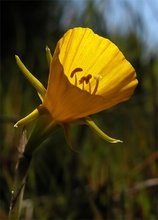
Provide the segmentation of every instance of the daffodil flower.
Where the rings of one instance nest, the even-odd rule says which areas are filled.
[[[58,42],[53,56],[52,57],[48,47],[45,48],[50,69],[47,89],[30,73],[21,61],[17,55],[16,60],[19,67],[30,82],[35,88],[42,102],[42,104],[30,114],[16,123],[15,127],[26,124],[35,119],[45,114],[51,116],[49,122],[50,126],[46,126],[48,131],[52,124],[55,124],[63,126],[65,131],[67,141],[70,143],[70,133],[69,126],[71,123],[86,124],[104,139],[112,143],[122,142],[120,141],[109,137],[98,128],[89,116],[93,114],[104,110],[129,99],[133,93],[135,88],[138,83],[135,71],[131,64],[127,61],[116,45],[109,40],[94,33],[90,28],[77,28],[69,29]]]

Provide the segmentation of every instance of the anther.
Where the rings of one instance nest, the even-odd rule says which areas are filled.
[[[92,77],[91,73],[90,75],[89,73],[86,78],[86,84],[90,85],[89,86],[89,93],[91,93],[91,87],[90,80]]]
[[[72,79],[75,74],[75,81],[74,85],[77,86],[77,77],[75,73],[78,72],[83,71],[83,69],[81,68],[76,68],[71,72],[70,76]]]
[[[84,76],[79,80],[79,84],[85,83],[83,82],[86,81],[86,77]]]
[[[84,82],[86,81],[86,77],[84,76],[79,80],[79,84],[82,84],[82,88],[84,91]]]
[[[72,79],[76,72],[79,72],[84,70],[81,68],[76,68],[71,72],[70,76]]]
[[[93,75],[89,74],[87,75],[85,80],[86,84],[88,84],[90,80],[92,77],[92,76]]]
[[[103,78],[102,77],[101,75],[97,75],[94,77],[96,80],[96,84],[94,90],[92,94],[96,94],[99,84],[99,79]]]

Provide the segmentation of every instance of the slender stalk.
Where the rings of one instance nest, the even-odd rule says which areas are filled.
[[[13,188],[9,214],[9,219],[19,219],[21,207],[21,205],[23,197],[26,180],[27,175],[31,159],[31,157],[26,157],[25,153],[24,153],[27,142],[26,131],[24,127],[23,130],[22,135],[18,149],[19,153],[19,156],[15,171],[15,176]]]
[[[15,172],[15,178],[12,192],[12,196],[11,201],[9,213],[9,220],[18,220],[20,216],[21,207],[26,181],[27,176],[32,156],[37,147],[53,132],[57,130],[59,126],[54,120],[53,122],[51,115],[48,113],[44,113],[46,114],[41,115],[36,122],[30,135],[28,139],[28,141],[26,137],[26,131],[27,130],[23,129],[23,132],[19,148],[18,147],[19,153],[19,157]]]
[[[20,216],[20,213],[23,196],[25,187],[26,180],[30,163],[31,159],[27,159],[24,155],[24,154],[20,156],[18,163],[16,167],[16,170],[14,184],[12,192],[12,197],[10,206],[9,217],[10,220],[14,219],[18,220]]]

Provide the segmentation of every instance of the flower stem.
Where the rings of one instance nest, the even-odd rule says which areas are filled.
[[[19,219],[20,215],[21,206],[23,197],[26,180],[30,163],[31,159],[28,158],[27,159],[23,153],[19,158],[18,163],[16,167],[16,170],[14,184],[12,192],[12,197],[10,206],[9,217],[10,220],[16,219],[17,220]]]
[[[26,131],[24,126],[22,133],[22,135],[18,149],[19,153],[19,156],[18,161],[16,165],[15,174],[14,184],[13,186],[11,202],[10,206],[9,215],[9,220],[14,219],[18,220],[20,216],[21,205],[23,197],[25,185],[27,175],[29,166],[30,165],[31,157],[27,157],[25,153],[24,153],[27,142]]]

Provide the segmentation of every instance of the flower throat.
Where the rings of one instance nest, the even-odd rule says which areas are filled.
[[[89,85],[88,92],[91,94],[95,95],[97,91],[99,84],[99,80],[102,78],[101,75],[98,75],[94,76],[94,78],[96,81],[95,87],[94,88],[92,92],[92,90],[90,81],[92,77],[93,76],[91,74],[86,75],[88,76],[83,76],[79,79],[81,80],[78,81],[76,73],[79,72],[83,71],[83,69],[81,68],[76,68],[71,72],[70,77],[73,78],[74,76],[75,80],[74,85],[77,86],[79,81],[79,84],[80,86],[82,83],[82,90],[84,90],[85,84],[88,84]]]

